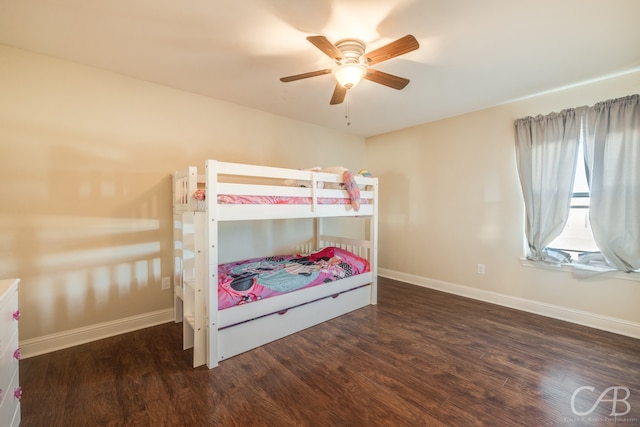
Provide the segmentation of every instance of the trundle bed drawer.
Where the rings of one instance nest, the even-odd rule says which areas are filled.
[[[352,290],[286,310],[280,313],[276,313],[219,330],[219,360],[223,360],[310,327],[360,308],[370,304],[371,285],[366,285]]]

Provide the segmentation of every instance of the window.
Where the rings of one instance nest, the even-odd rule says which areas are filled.
[[[515,121],[516,156],[525,205],[525,233],[527,241],[527,259],[535,262],[555,264],[576,260],[581,269],[594,268],[600,264],[604,270],[629,272],[640,272],[640,187],[637,182],[640,164],[640,94],[598,103],[591,107],[584,106],[543,116],[527,117]],[[588,153],[590,184],[587,188],[583,153]],[[558,234],[558,225],[567,223],[559,238],[550,243]],[[590,224],[598,236],[598,246],[593,240]]]
[[[593,236],[589,219],[590,195],[584,162],[582,138],[579,144],[579,150],[577,158],[576,173],[573,185],[573,192],[571,202],[571,206],[567,222],[562,232],[548,247],[552,249],[560,250],[570,254],[572,261],[576,261],[580,253],[599,251]]]

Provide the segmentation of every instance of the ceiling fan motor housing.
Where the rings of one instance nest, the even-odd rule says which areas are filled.
[[[342,64],[349,63],[360,63],[361,57],[364,55],[366,46],[364,42],[358,39],[352,38],[347,38],[339,40],[335,44],[336,48],[342,53],[344,60],[343,58]]]

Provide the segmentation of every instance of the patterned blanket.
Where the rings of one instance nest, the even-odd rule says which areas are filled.
[[[224,264],[219,266],[218,287],[218,305],[220,309],[247,303],[277,295],[337,280],[370,271],[368,261],[345,250],[334,247],[328,247],[307,255],[286,255],[252,259]]]

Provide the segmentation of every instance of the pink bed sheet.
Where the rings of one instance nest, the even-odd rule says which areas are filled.
[[[218,202],[222,204],[280,204],[297,205],[312,204],[313,202],[311,197],[299,197],[277,196],[260,196],[226,195],[218,195]],[[343,198],[317,198],[317,203],[327,205],[347,205],[351,204],[351,200],[347,197]],[[360,202],[366,204],[367,200],[365,199]]]
[[[218,195],[218,203],[223,204],[269,204],[308,205],[314,203],[311,197],[270,196],[245,195]],[[343,198],[329,198],[323,197],[317,198],[317,203],[325,205],[348,205],[353,203],[347,195]],[[205,190],[200,189],[195,192],[195,198],[200,201],[205,200],[206,196]],[[359,199],[360,204],[369,204],[368,199]]]

